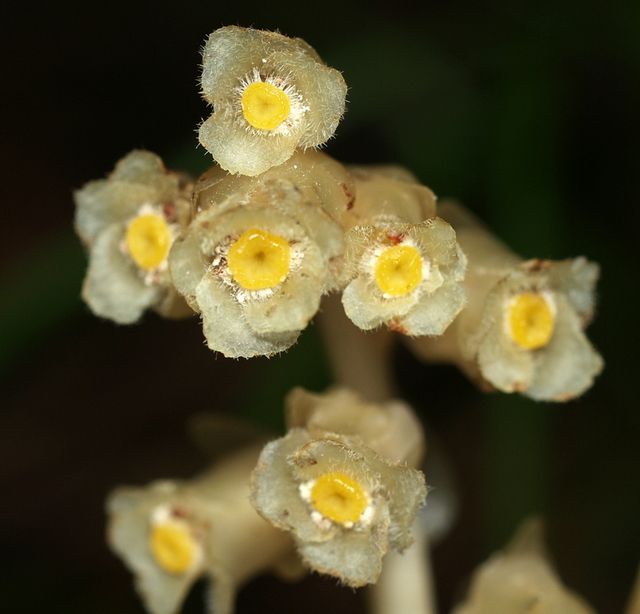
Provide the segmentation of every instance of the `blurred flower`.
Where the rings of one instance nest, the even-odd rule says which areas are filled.
[[[457,233],[459,242],[469,259],[469,269],[464,284],[469,296],[469,305],[460,315],[447,333],[448,339],[411,342],[414,349],[428,359],[455,362],[473,377],[481,377],[496,388],[506,392],[519,391],[536,400],[565,401],[580,395],[592,385],[594,377],[602,370],[603,360],[590,344],[583,331],[591,319],[594,308],[594,289],[600,268],[582,257],[563,261],[531,260],[526,262],[508,250],[459,205],[448,203],[441,207],[440,214],[452,223]]]
[[[191,185],[182,177],[165,169],[160,158],[151,152],[137,150],[130,153],[118,163],[108,179],[92,181],[74,193],[76,208],[76,230],[89,250],[89,266],[81,295],[95,314],[125,324],[136,322],[147,308],[153,307],[165,317],[178,317],[192,313],[172,288],[168,273],[167,256],[172,243],[181,230],[187,225],[190,217],[189,197]]]
[[[382,558],[389,548],[403,552],[412,542],[410,528],[419,506],[427,495],[423,474],[407,466],[389,461],[364,444],[362,438],[354,433],[362,428],[385,448],[395,455],[398,450],[389,447],[390,440],[401,445],[398,433],[382,433],[380,429],[368,427],[364,418],[357,417],[358,409],[364,409],[364,416],[378,413],[379,423],[388,427],[407,424],[403,408],[393,417],[384,418],[385,409],[382,405],[376,411],[346,391],[332,394],[315,409],[311,409],[309,429],[299,427],[291,428],[285,437],[272,442],[264,448],[252,477],[252,502],[258,512],[275,526],[292,533],[304,562],[316,571],[336,576],[352,587],[376,582],[382,567]],[[327,412],[327,405],[334,401],[343,408],[350,394],[355,405],[350,413],[351,419],[339,416],[339,410]],[[331,423],[345,427],[349,436],[323,429]],[[298,394],[290,403],[307,405],[311,398]],[[314,420],[318,409],[323,415]],[[304,415],[309,409],[299,408]]]
[[[453,610],[453,614],[594,614],[594,610],[578,596],[564,586],[552,567],[544,547],[540,522],[534,519],[524,523],[503,552],[495,554],[475,571],[467,599]]]
[[[465,305],[467,295],[459,282],[463,279],[466,267],[466,258],[457,245],[455,233],[449,224],[435,217],[435,199],[431,191],[394,167],[370,168],[356,167],[352,169],[355,183],[355,202],[350,210],[342,212],[340,217],[348,229],[345,235],[345,284],[342,299],[346,314],[360,329],[369,330],[384,324],[405,335],[440,335]]]
[[[230,175],[215,166],[200,178],[194,190],[194,199],[199,211],[186,233],[174,245],[169,258],[173,282],[192,307],[202,315],[204,333],[210,348],[230,357],[247,357],[272,354],[289,348],[317,311],[322,294],[336,287],[344,248],[342,231],[321,206],[325,198],[346,198],[341,186],[341,177],[347,173],[341,165],[318,152],[298,153],[287,162],[255,178]]]
[[[305,428],[312,438],[322,438],[328,433],[338,433],[345,436],[356,437],[365,445],[381,456],[395,463],[404,464],[416,468],[421,465],[425,447],[424,436],[421,424],[410,406],[398,399],[390,400],[384,403],[374,403],[366,401],[358,394],[347,388],[334,388],[322,394],[311,393],[297,386],[287,396],[285,402],[286,423],[288,428]]]
[[[291,39],[278,33],[229,26],[213,31],[203,49],[203,69],[201,81],[203,97],[214,107],[213,115],[201,125],[199,133],[200,142],[214,157],[220,166],[228,172],[254,176],[286,161],[297,148],[317,147],[332,136],[344,112],[346,85],[340,73],[324,65],[315,51],[301,39]]]
[[[211,579],[210,611],[219,614],[232,613],[236,589],[249,578],[282,563],[286,570],[293,545],[287,535],[273,528],[261,518],[248,503],[248,477],[257,459],[260,448],[254,446],[229,457],[203,476],[191,481],[157,481],[144,488],[119,488],[109,498],[107,505],[109,520],[108,538],[111,546],[135,575],[135,583],[147,609],[153,614],[173,614],[178,611],[192,584],[200,577],[206,576]]]

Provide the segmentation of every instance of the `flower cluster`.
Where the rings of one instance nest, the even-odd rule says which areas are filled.
[[[201,315],[208,347],[229,357],[269,356],[290,348],[320,308],[321,296],[339,290],[346,316],[361,330],[385,326],[406,336],[422,338],[414,346],[430,359],[440,354],[486,384],[507,392],[518,391],[540,400],[567,400],[585,392],[603,365],[582,331],[593,314],[593,291],[599,268],[583,258],[558,262],[535,260],[525,262],[504,248],[476,223],[466,223],[453,205],[436,207],[436,197],[409,172],[398,166],[348,167],[313,149],[332,134],[343,111],[345,85],[339,73],[326,67],[307,44],[278,34],[228,26],[212,33],[205,47],[202,83],[206,99],[214,105],[214,115],[201,126],[201,138],[219,160],[192,186],[175,173],[168,173],[156,155],[136,150],[124,158],[107,180],[91,182],[76,193],[78,232],[90,249],[90,265],[82,295],[95,313],[122,323],[135,322],[150,305],[168,317],[193,310]]]
[[[436,196],[407,170],[396,166],[345,166],[316,149],[332,136],[343,114],[346,86],[339,72],[324,65],[315,51],[302,40],[240,27],[224,27],[211,34],[203,50],[202,94],[214,112],[200,127],[199,139],[217,162],[196,181],[166,170],[156,154],[135,150],[120,161],[108,179],[91,182],[76,192],[76,229],[89,251],[89,267],[82,294],[94,313],[121,323],[135,323],[148,307],[167,317],[199,313],[208,347],[229,357],[269,356],[288,349],[315,316],[326,294],[325,313],[334,316],[326,337],[338,337],[338,378],[383,403],[372,403],[345,387],[319,395],[295,388],[286,401],[287,434],[263,446],[253,445],[225,454],[247,435],[244,428],[221,433],[201,428],[197,437],[223,457],[210,471],[192,481],[158,481],[145,488],[120,488],[108,498],[109,544],[134,573],[139,592],[151,614],[175,614],[193,581],[205,575],[212,581],[211,611],[230,614],[236,588],[256,573],[275,568],[289,575],[304,566],[355,587],[375,583],[382,573],[381,593],[409,566],[422,573],[427,535],[416,516],[428,492],[421,466],[425,445],[421,424],[407,404],[392,400],[383,362],[388,340],[402,334],[421,357],[455,364],[486,387],[525,394],[537,400],[564,401],[584,393],[602,367],[602,360],[583,333],[593,314],[598,266],[582,258],[561,261],[523,260],[501,245],[476,219],[455,203],[436,204]],[[566,612],[584,612],[534,552],[513,548],[476,575],[469,599],[455,614],[530,610],[537,603]],[[386,326],[367,346],[359,332]],[[397,555],[411,546],[411,524],[419,542],[403,560]],[[418,577],[410,594],[426,593]],[[519,586],[514,576],[530,577],[531,586]]]

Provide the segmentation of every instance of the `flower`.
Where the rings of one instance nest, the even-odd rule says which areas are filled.
[[[270,443],[264,448],[252,477],[252,503],[259,513],[275,526],[292,533],[303,561],[315,571],[332,575],[354,587],[376,582],[382,567],[382,558],[389,548],[403,552],[412,542],[410,528],[417,511],[427,493],[423,474],[409,466],[388,460],[366,445],[361,437],[352,433],[364,431],[364,439],[370,438],[395,456],[399,450],[415,452],[414,445],[406,447],[400,434],[416,418],[406,417],[407,408],[399,405],[377,406],[364,403],[351,393],[343,391],[332,393],[323,401],[298,390],[288,402],[299,408],[288,410],[299,419],[306,415],[309,428],[292,427],[286,436]],[[323,429],[330,424],[345,427],[349,435]],[[346,414],[352,418],[340,416],[339,408],[348,407],[349,400],[354,404]],[[369,425],[367,418],[377,418],[376,426]],[[385,428],[392,431],[395,425],[400,431],[384,433]],[[416,443],[415,435],[409,435],[410,442]]]
[[[543,543],[542,529],[539,519],[530,519],[521,526],[504,551],[494,555],[474,572],[468,597],[463,603],[454,608],[453,614],[533,613],[548,614],[558,613],[567,614],[595,614],[594,610],[577,595],[565,587],[551,565]]]
[[[172,279],[191,307],[202,315],[204,333],[210,348],[230,357],[247,357],[272,354],[288,349],[318,310],[321,295],[337,286],[344,246],[341,229],[321,207],[325,199],[347,199],[342,186],[349,176],[341,165],[318,152],[296,153],[288,162],[255,178],[230,175],[215,166],[200,178],[194,190],[194,201],[199,211],[188,230],[173,246],[169,257]]]
[[[406,335],[440,335],[466,304],[466,294],[459,282],[463,279],[466,268],[466,258],[457,245],[455,233],[449,224],[435,217],[435,200],[431,191],[415,182],[376,169],[354,168],[355,202],[351,210],[342,214],[342,220],[350,226],[345,235],[345,275],[348,280],[342,294],[343,306],[348,317],[361,329],[368,330],[384,324]]]
[[[332,136],[344,112],[346,92],[346,85],[340,73],[324,65],[315,51],[301,39],[292,39],[277,33],[230,26],[213,31],[203,49],[202,95],[214,108],[214,114],[199,127],[200,143],[211,153],[222,168],[230,172],[254,176],[286,161],[298,147],[305,149],[321,145]]]
[[[75,228],[89,251],[89,266],[81,295],[95,314],[125,325],[137,321],[148,307],[152,307],[166,317],[178,317],[192,313],[172,288],[167,269],[167,255],[175,238],[188,223],[191,214],[188,197],[191,186],[185,178],[165,169],[160,158],[149,151],[135,150],[119,161],[109,178],[90,182],[74,194],[76,206]]]
[[[445,339],[430,346],[430,342],[417,342],[414,347],[427,356],[439,353],[447,359],[458,364],[466,371],[480,377],[496,388],[505,392],[518,391],[536,400],[565,401],[580,395],[592,385],[594,377],[602,370],[603,362],[582,331],[592,318],[595,303],[594,290],[600,267],[582,257],[557,262],[537,259],[524,261],[506,248],[486,231],[477,220],[455,203],[445,203],[439,212],[456,227],[459,242],[469,258],[469,270],[464,283],[469,295],[469,306],[460,315],[448,333],[455,337],[455,342]]]
[[[251,577],[282,563],[287,568],[292,551],[291,541],[287,535],[273,528],[255,513],[248,500],[248,476],[256,461],[260,447],[252,446],[231,456],[197,479],[189,481],[157,481],[144,488],[120,488],[110,495],[107,504],[109,519],[108,537],[110,545],[135,575],[136,586],[148,610],[153,614],[173,614],[178,611],[192,584],[200,577],[207,576],[211,579],[210,602],[211,611],[217,614],[231,614],[237,587]]]

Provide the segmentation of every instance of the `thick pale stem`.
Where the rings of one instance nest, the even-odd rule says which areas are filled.
[[[376,585],[371,585],[369,597],[371,614],[436,614],[434,582],[427,533],[418,517],[414,523],[412,533],[416,541],[409,549],[402,554],[394,552],[388,553],[385,557],[382,572]]]
[[[345,315],[339,295],[333,294],[323,299],[319,322],[330,359],[336,383],[349,387],[369,400],[377,402],[388,401],[394,396],[395,388],[391,371],[390,356],[393,334],[386,328],[365,332],[356,327]],[[390,552],[385,555],[382,572],[377,584],[370,586],[369,602],[371,614],[436,614],[435,597],[431,559],[426,530],[420,524],[420,519],[415,520],[412,532],[416,541],[404,554]]]
[[[365,332],[356,327],[345,315],[339,294],[324,297],[319,317],[319,324],[328,353],[336,383],[346,386],[359,393],[368,400],[376,402],[386,401],[392,398],[395,390],[390,367],[390,354],[393,337],[392,332],[386,328]]]

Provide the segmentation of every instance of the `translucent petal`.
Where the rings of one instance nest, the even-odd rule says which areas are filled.
[[[237,173],[250,176],[258,175],[266,171],[273,166],[277,166],[287,161],[295,150],[301,137],[304,126],[300,125],[298,129],[287,134],[257,134],[257,130],[251,131],[237,119],[214,114],[201,125],[199,131],[199,139],[201,144],[211,153],[218,164],[224,169],[231,173]]]
[[[467,301],[466,291],[459,283],[447,283],[431,293],[424,293],[418,302],[406,315],[399,319],[399,323],[404,329],[404,334],[415,336],[427,335],[438,336],[442,334],[465,306]]]
[[[418,300],[416,292],[386,299],[373,286],[372,282],[361,275],[348,284],[342,293],[342,300],[346,315],[357,326],[364,330],[373,329],[394,318],[400,318],[404,316],[414,307]]]
[[[484,378],[497,388],[505,392],[525,392],[529,387],[534,376],[535,363],[533,355],[530,351],[517,348],[505,335],[500,324],[492,327],[478,348],[477,361]]]
[[[590,343],[583,332],[580,320],[564,295],[556,295],[557,309],[554,334],[550,342],[536,357],[536,367],[534,376],[526,395],[538,400],[566,401],[580,395],[592,385],[595,377],[603,369],[603,360]]]
[[[119,248],[124,236],[124,225],[114,224],[98,235],[91,251],[88,271],[83,285],[82,296],[95,314],[110,319],[121,324],[128,324],[136,322],[145,310],[156,303],[166,291],[162,286],[145,284],[136,266]]]
[[[102,180],[96,180],[88,183],[74,194],[76,205],[75,227],[78,233],[86,242],[92,243],[100,232],[113,223],[122,222],[134,216],[144,203],[154,203],[158,194],[154,187],[139,184],[120,182],[113,182]]]
[[[231,358],[248,358],[260,355],[268,356],[284,351],[293,345],[299,336],[299,330],[280,333],[258,333],[247,323],[243,315],[241,306],[231,295],[223,283],[209,272],[202,277],[195,290],[195,297],[203,322],[203,331],[209,347],[213,350],[218,351]]]
[[[172,488],[158,483],[155,494],[141,489],[120,489],[111,496],[108,502],[108,511],[111,517],[109,532],[109,541],[112,548],[120,556],[135,575],[136,586],[151,614],[173,614],[178,611],[190,587],[201,573],[202,569],[195,570],[191,573],[179,575],[167,573],[158,565],[152,557],[148,541],[150,526],[150,517],[155,507],[166,500],[167,496],[166,488]]]
[[[320,280],[300,271],[296,271],[275,291],[274,295],[263,300],[247,301],[243,306],[243,313],[247,322],[257,333],[279,333],[304,330],[319,308],[321,295],[319,290],[322,286]]]

